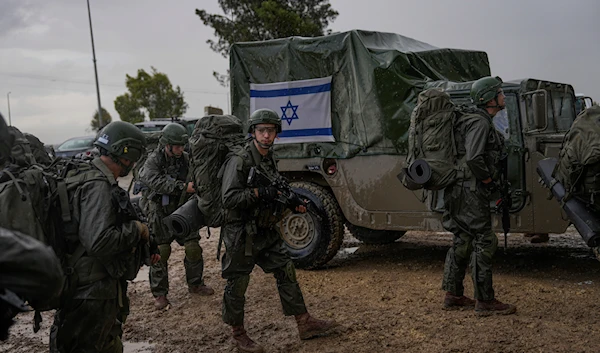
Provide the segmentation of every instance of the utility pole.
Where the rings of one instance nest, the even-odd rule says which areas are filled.
[[[7,94],[8,110],[9,122],[9,126],[13,126],[11,124],[11,116],[10,103],[10,99],[9,97],[11,93],[10,90]]]
[[[95,75],[96,90],[97,94],[98,108],[98,128],[101,129],[102,127],[102,113],[100,96],[99,85],[98,75],[97,71],[96,60],[94,40],[92,27],[92,23],[90,5],[89,0],[87,0],[87,4],[89,21],[91,40],[93,56],[94,69]]]

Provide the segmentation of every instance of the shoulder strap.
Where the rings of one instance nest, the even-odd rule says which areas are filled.
[[[72,220],[71,213],[71,208],[69,202],[69,191],[70,191],[90,181],[103,181],[110,182],[102,172],[91,169],[90,170],[73,175],[66,178],[57,180],[57,190],[61,211],[61,217],[64,222],[69,222]]]

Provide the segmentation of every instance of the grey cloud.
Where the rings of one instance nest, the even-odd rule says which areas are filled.
[[[331,0],[331,4],[341,14],[331,26],[334,31],[357,29],[394,32],[438,46],[482,50],[488,52],[493,74],[512,79],[529,76],[573,84],[577,92],[585,92],[600,101],[600,88],[595,84],[597,63],[600,59],[600,47],[596,45],[600,24],[595,19],[600,13],[600,2],[593,0],[556,1],[538,0],[469,1],[347,0]],[[14,123],[41,135],[46,142],[59,142],[74,135],[83,135],[96,108],[94,77],[86,4],[85,0],[0,0],[0,110],[6,115],[6,92],[11,91],[11,105]],[[115,97],[125,92],[125,74],[135,75],[138,69],[153,66],[168,75],[173,84],[181,86],[190,107],[187,116],[201,116],[205,105],[213,105],[228,110],[227,91],[218,85],[212,76],[212,71],[226,72],[228,61],[209,49],[206,40],[214,37],[211,29],[204,26],[194,13],[195,8],[203,8],[212,13],[219,13],[218,0],[181,0],[175,1],[151,0],[90,0],[92,11],[102,102],[114,118],[118,116],[113,105]]]
[[[27,26],[26,20],[27,16],[27,8],[25,3],[21,1],[17,0],[5,0],[0,2],[0,36],[6,35],[12,31],[22,28]]]

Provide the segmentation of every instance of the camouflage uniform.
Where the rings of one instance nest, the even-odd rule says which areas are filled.
[[[159,247],[161,261],[150,267],[150,286],[154,297],[167,296],[169,288],[167,263],[171,252],[171,243],[175,240],[182,246],[184,246],[186,255],[184,261],[188,286],[204,286],[203,275],[203,262],[202,249],[199,244],[200,237],[198,231],[183,238],[175,238],[168,230],[161,220],[172,213],[187,200],[190,195],[186,193],[189,164],[189,158],[186,152],[179,158],[167,156],[164,145],[160,145],[155,151],[151,153],[140,171],[140,179],[148,188],[144,193],[143,201],[151,230]]]
[[[129,304],[126,292],[126,279],[133,279],[140,266],[140,260],[133,248],[137,248],[142,234],[133,220],[125,218],[119,205],[121,200],[115,195],[123,195],[113,174],[99,157],[89,164],[88,170],[83,169],[76,175],[87,180],[69,194],[69,202],[72,206],[72,221],[65,224],[65,236],[67,240],[67,253],[75,255],[82,247],[85,252],[74,265],[75,290],[63,303],[55,315],[55,320],[51,330],[50,345],[51,352],[122,352],[122,325],[128,313]]]
[[[221,236],[227,250],[222,259],[222,277],[227,280],[223,300],[222,316],[224,322],[232,326],[243,326],[244,316],[245,293],[249,283],[250,275],[255,265],[259,265],[266,273],[273,273],[277,281],[277,287],[285,316],[305,314],[307,312],[301,290],[297,281],[294,265],[278,233],[274,228],[275,223],[281,218],[282,209],[274,203],[266,204],[255,196],[253,189],[246,184],[250,168],[254,166],[272,177],[278,173],[271,149],[265,158],[260,154],[251,140],[243,150],[229,159],[225,165],[222,187],[223,206],[227,209],[226,223],[221,230]]]
[[[478,108],[478,111],[464,116],[459,120],[457,128],[457,140],[458,156],[464,171],[464,178],[451,186],[446,188],[444,194],[445,211],[443,217],[443,224],[446,229],[454,234],[453,246],[449,250],[446,258],[443,282],[443,289],[456,296],[462,296],[464,292],[463,282],[467,266],[471,267],[475,299],[487,301],[495,298],[492,282],[492,259],[497,247],[498,239],[492,228],[490,206],[492,192],[480,182],[489,177],[498,181],[500,155],[504,149],[503,138],[493,126],[492,117],[484,110]]]

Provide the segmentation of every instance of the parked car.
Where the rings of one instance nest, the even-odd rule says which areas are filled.
[[[95,136],[85,136],[83,137],[77,137],[69,139],[64,142],[58,146],[55,150],[56,157],[69,158],[75,156],[80,153],[90,151],[94,148],[93,143],[95,139]]]
[[[158,119],[136,123],[134,125],[144,132],[149,133],[156,132],[160,132],[167,125],[172,122],[177,122],[186,127],[189,136],[191,136],[195,125],[199,118],[184,118],[186,117],[178,119]]]

